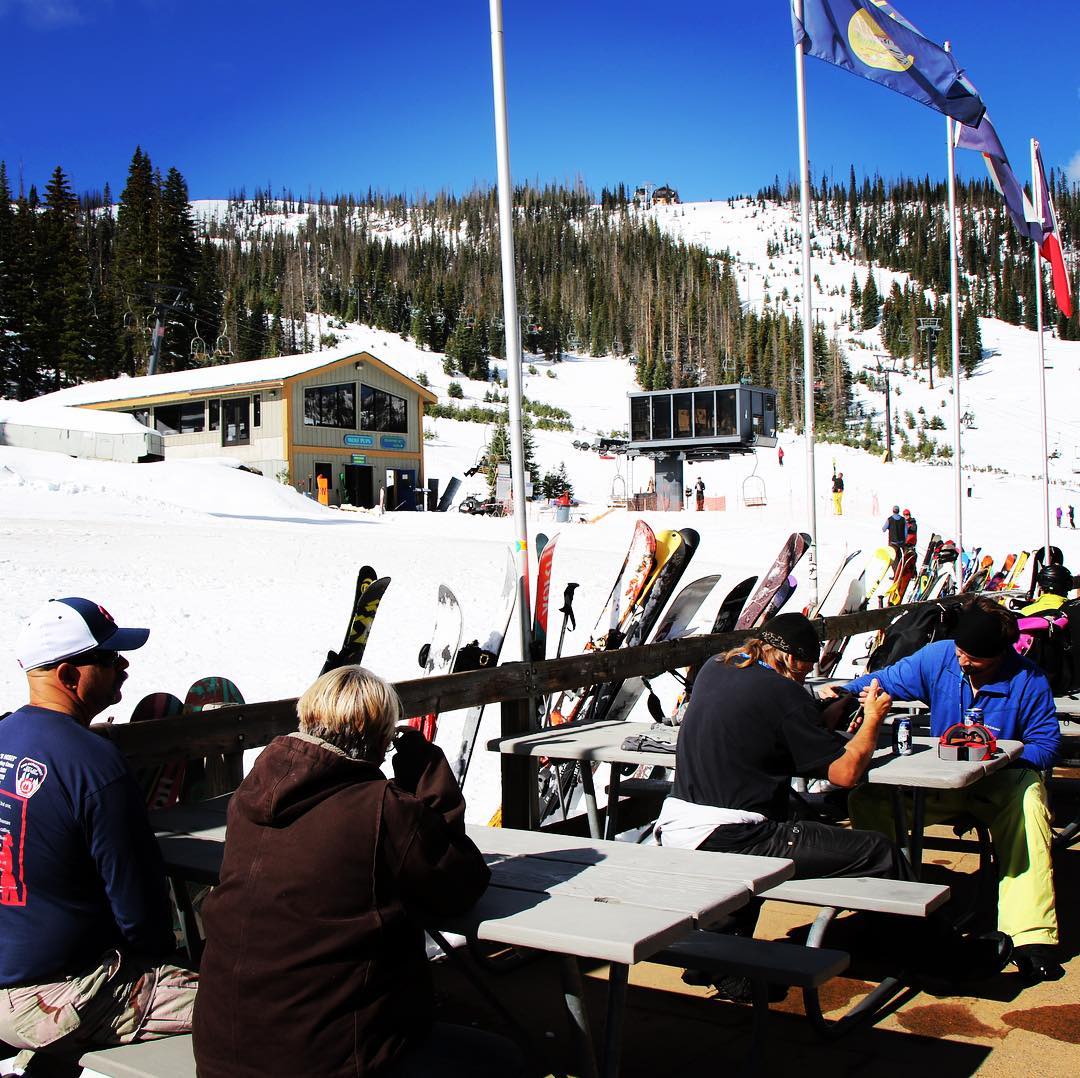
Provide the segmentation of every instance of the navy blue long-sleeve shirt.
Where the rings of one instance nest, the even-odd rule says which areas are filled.
[[[115,746],[65,714],[27,705],[0,722],[0,987],[51,982],[89,966],[110,948],[162,957],[175,947],[168,896],[160,854],[149,824],[142,794],[124,757]]]

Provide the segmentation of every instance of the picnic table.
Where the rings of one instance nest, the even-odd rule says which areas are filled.
[[[617,815],[623,766],[628,766],[632,769],[642,765],[674,766],[678,727],[664,727],[659,732],[654,724],[616,720],[610,721],[571,723],[548,727],[538,732],[488,741],[488,749],[505,754],[548,758],[581,763],[582,782],[590,834],[593,839],[614,838],[617,833]],[[601,828],[592,768],[590,763],[607,763],[611,765],[606,832]],[[622,748],[623,742],[634,735],[664,736],[671,742],[671,753]]]
[[[441,933],[458,932],[467,938],[542,950],[558,955],[562,964],[567,1007],[575,1034],[580,1039],[585,1074],[596,1074],[595,1058],[582,995],[579,959],[591,959],[609,962],[608,1015],[600,1072],[606,1076],[617,1074],[622,1019],[630,965],[653,955],[698,928],[706,928],[749,901],[752,895],[792,876],[793,866],[789,860],[722,855],[696,856],[692,852],[470,825],[467,830],[492,870],[492,883],[475,907],[466,914],[447,918],[431,929],[433,937],[452,955]],[[228,794],[205,802],[150,813],[170,879],[216,884],[224,848]],[[173,885],[179,899],[187,888]]]
[[[1003,768],[1023,752],[1023,742],[1009,740],[998,741],[996,754],[986,761],[952,761],[940,759],[937,752],[938,738],[916,734],[912,739],[913,753],[907,756],[898,755],[891,744],[882,744],[875,751],[866,778],[869,783],[893,787],[893,807],[897,837],[907,835],[906,852],[916,878],[921,878],[923,837],[927,791],[931,789],[959,789],[971,786],[988,774]],[[912,794],[912,822],[909,830],[903,798],[905,790]]]

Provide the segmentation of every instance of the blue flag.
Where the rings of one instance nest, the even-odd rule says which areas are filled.
[[[804,0],[802,21],[798,19],[792,2],[792,25],[795,43],[802,43],[807,54],[833,64],[920,102],[965,124],[977,127],[986,108],[975,87],[968,81],[950,53],[924,36],[886,0]]]

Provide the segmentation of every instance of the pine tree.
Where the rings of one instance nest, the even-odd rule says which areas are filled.
[[[871,329],[878,323],[880,300],[872,271],[867,278],[867,283],[862,292],[861,327],[864,331]]]
[[[160,194],[160,206],[157,223],[158,237],[157,249],[159,282],[168,292],[167,298],[174,300],[179,296],[179,305],[190,307],[197,285],[196,277],[200,259],[190,209],[187,185],[177,168],[170,168]],[[195,358],[191,353],[191,346],[195,333],[191,318],[180,321],[175,311],[167,315],[167,330],[162,347],[159,367],[161,371],[183,369],[193,364]]]
[[[854,328],[857,322],[861,324],[862,308],[862,291],[859,285],[856,274],[853,272],[850,288],[850,294],[851,324]]]
[[[43,212],[36,228],[37,308],[42,329],[39,358],[42,369],[49,373],[54,387],[71,384],[89,377],[91,370],[89,343],[87,333],[90,320],[88,266],[77,229],[78,203],[61,168],[57,165],[47,186]]]
[[[125,301],[124,349],[131,365],[144,365],[148,357],[148,337],[145,332],[152,307],[152,293],[158,280],[157,241],[160,194],[155,182],[150,158],[137,147],[132,158],[125,187],[121,194],[118,208],[114,268],[114,280]]]
[[[496,489],[497,467],[499,463],[510,463],[511,456],[508,421],[504,418],[496,422],[485,453],[486,466],[484,470],[487,477],[489,498],[494,498]],[[524,461],[524,471],[536,475],[535,440],[532,429],[532,422],[527,412],[522,417],[522,437]]]

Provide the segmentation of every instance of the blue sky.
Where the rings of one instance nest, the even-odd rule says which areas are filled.
[[[188,180],[192,197],[223,197],[242,187],[288,186],[295,192],[463,190],[495,179],[488,3],[483,0],[322,0],[305,3],[256,0],[0,0],[0,43],[5,85],[0,148],[12,181],[43,185],[54,166],[62,165],[78,191],[110,185],[119,195],[134,148],[140,144],[163,171],[175,164]],[[686,200],[728,197],[797,170],[793,59],[787,0],[712,1],[504,0],[512,165],[515,181],[583,179],[595,190],[621,182],[672,183]],[[951,39],[955,54],[984,97],[1018,175],[1029,174],[1028,138],[1039,137],[1048,166],[1067,169],[1080,182],[1080,12],[1077,0],[951,0],[894,0],[901,12],[933,39]],[[945,170],[944,119],[929,109],[823,63],[807,60],[811,169],[846,178],[847,172],[941,176]],[[984,175],[978,155],[959,151],[960,174]]]

